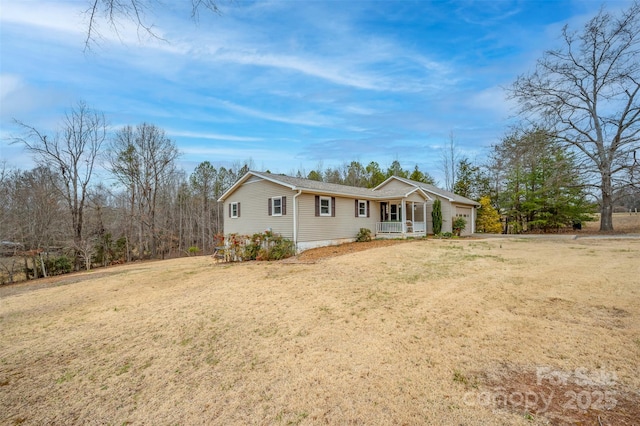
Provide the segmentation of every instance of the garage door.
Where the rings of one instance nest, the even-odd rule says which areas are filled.
[[[466,228],[462,231],[461,235],[471,235],[472,231],[472,208],[466,207],[456,206],[456,217],[463,217],[466,222]]]

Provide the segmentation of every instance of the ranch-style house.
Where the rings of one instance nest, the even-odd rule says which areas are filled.
[[[224,204],[224,232],[227,236],[232,234],[249,235],[269,230],[293,241],[298,252],[312,248],[354,241],[361,228],[368,228],[375,238],[396,238],[421,237],[433,232],[432,216],[433,202],[437,199],[441,200],[443,223],[442,232],[452,232],[452,222],[457,215],[466,219],[466,227],[462,234],[467,235],[475,232],[477,202],[427,184],[395,176],[390,177],[373,189],[328,183],[263,172],[249,171],[218,199]]]

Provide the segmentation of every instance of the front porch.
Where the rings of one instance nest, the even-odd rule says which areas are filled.
[[[427,202],[406,201],[402,200],[398,202],[390,201],[380,203],[380,222],[376,222],[376,229],[375,236],[378,238],[408,238],[423,237],[427,235]]]
[[[376,222],[376,238],[413,238],[426,236],[426,222],[418,222],[409,221],[405,222]]]

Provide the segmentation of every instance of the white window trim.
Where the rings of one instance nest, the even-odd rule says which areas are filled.
[[[271,201],[272,207],[271,205],[272,216],[282,216],[282,198],[281,196],[279,197],[272,197]],[[280,211],[281,212],[277,213],[276,212],[275,200],[279,200],[280,202],[279,207]]]
[[[319,210],[320,216],[330,217],[331,215],[332,207],[331,203],[332,201],[331,197],[320,196],[319,199]],[[322,204],[323,200],[327,200],[328,202],[328,212],[324,213]]]
[[[231,205],[231,218],[234,219],[239,217],[238,214],[238,202],[232,202]]]
[[[358,200],[358,217],[367,217],[367,204],[366,200]],[[361,212],[361,206],[363,206],[364,213]]]

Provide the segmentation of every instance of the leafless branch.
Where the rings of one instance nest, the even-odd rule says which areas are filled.
[[[87,22],[86,36],[84,42],[84,52],[90,51],[92,46],[96,44],[101,37],[99,25],[99,20],[104,19],[114,33],[119,36],[119,29],[122,22],[132,22],[136,25],[138,32],[138,38],[143,33],[153,38],[165,41],[155,30],[154,24],[148,21],[147,14],[157,7],[161,7],[161,3],[156,0],[88,0],[88,5],[84,12]],[[200,18],[200,10],[206,9],[216,14],[222,14],[217,1],[211,0],[191,0],[191,18],[194,22],[198,22]]]

